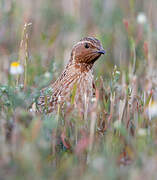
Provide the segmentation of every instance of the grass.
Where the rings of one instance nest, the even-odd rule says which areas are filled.
[[[49,0],[44,3],[42,1],[34,2],[28,2],[27,7],[24,1],[17,0],[8,4],[3,0],[0,6],[1,10],[3,32],[1,30],[0,43],[1,61],[0,74],[0,179],[97,179],[140,179],[143,177],[146,179],[156,179],[157,128],[156,125],[157,118],[156,79],[156,51],[157,39],[155,30],[156,4],[153,0],[148,3],[145,1],[141,4],[133,0],[126,2],[120,1],[118,4],[113,1],[108,1],[108,7],[104,0],[98,1],[92,1],[88,4],[89,12],[84,8],[79,11],[79,4],[71,3],[71,6],[67,6],[63,0],[64,8],[61,3],[53,2],[53,6]],[[76,110],[69,112],[65,108],[64,113],[60,112],[60,107],[58,107],[58,113],[53,115],[39,114],[34,115],[27,110],[31,103],[39,96],[39,90],[47,85],[58,77],[70,55],[70,49],[74,43],[86,35],[93,35],[100,39],[108,55],[100,59],[96,63],[94,72],[96,85],[96,97],[93,101],[92,111],[86,115],[86,121],[82,121]],[[24,73],[17,76],[9,73],[10,65],[12,61],[18,61],[24,68]],[[146,20],[143,22],[139,21],[138,17],[141,11],[144,12]],[[75,87],[72,94],[72,104],[75,94]],[[80,7],[88,5],[79,1]],[[53,138],[59,134],[61,135],[61,139]],[[57,149],[54,148],[57,142]],[[153,12],[150,16],[150,11]]]

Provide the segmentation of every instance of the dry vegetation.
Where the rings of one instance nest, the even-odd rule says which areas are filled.
[[[157,80],[156,64],[157,58],[156,50],[157,44],[157,35],[156,31],[157,23],[157,2],[154,0],[121,0],[117,1],[113,0],[62,0],[58,1],[50,0],[0,0],[0,179],[96,179],[129,179],[133,180],[146,179],[156,179],[157,159]],[[82,121],[76,112],[61,112],[51,115],[32,115],[28,110],[29,105],[39,94],[39,90],[57,78],[69,58],[72,45],[84,36],[89,36],[91,35],[97,37],[102,43],[107,53],[105,57],[100,58],[95,65],[96,97],[93,101],[92,111],[88,115],[85,121]],[[11,63],[14,61],[19,62],[25,71],[20,74],[10,73]],[[54,134],[61,134],[61,138],[57,144],[57,148],[54,152]],[[82,158],[87,157],[87,162]],[[11,65],[18,66],[18,64]]]

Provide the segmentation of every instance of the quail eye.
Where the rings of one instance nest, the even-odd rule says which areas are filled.
[[[84,47],[87,48],[89,48],[89,44],[87,43],[85,43]]]

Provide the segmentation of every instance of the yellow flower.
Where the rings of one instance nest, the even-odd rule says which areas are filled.
[[[12,62],[10,66],[10,74],[14,75],[21,74],[23,73],[23,69],[22,65],[19,64],[21,63],[14,61],[16,62]]]

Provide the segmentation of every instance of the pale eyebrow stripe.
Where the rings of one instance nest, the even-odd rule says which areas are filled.
[[[79,42],[72,47],[74,47],[80,44],[88,43],[92,45],[94,45],[89,41],[81,41]]]

